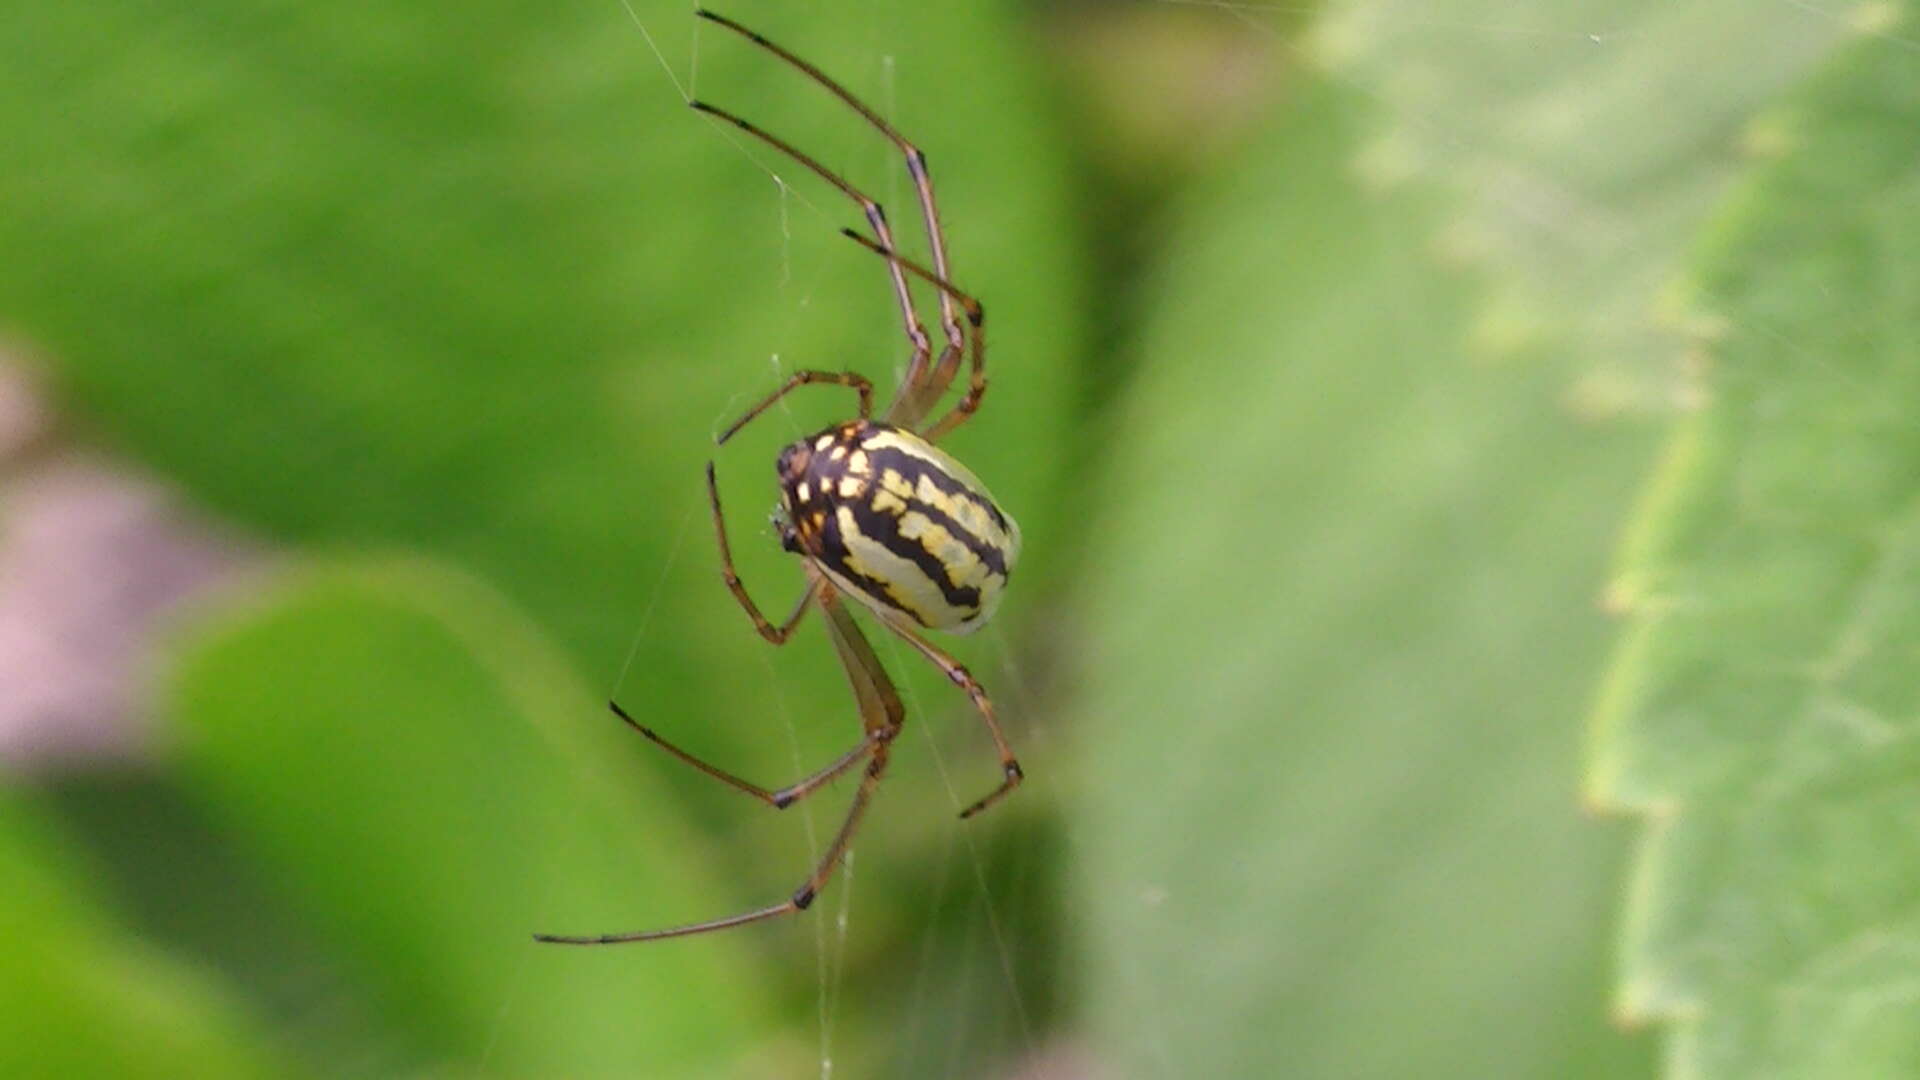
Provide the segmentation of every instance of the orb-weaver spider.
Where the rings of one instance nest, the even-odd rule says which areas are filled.
[[[978,302],[953,285],[925,156],[878,114],[812,64],[724,16],[697,9],[696,14],[739,34],[789,64],[845,102],[896,145],[904,156],[930,239],[931,270],[899,254],[880,204],[809,155],[745,120],[696,99],[690,107],[726,121],[813,171],[860,206],[875,237],[842,230],[885,260],[913,354],[895,396],[881,420],[872,419],[873,386],[855,372],[800,371],[716,437],[720,445],[796,388],[818,384],[851,387],[859,398],[858,416],[788,445],[777,458],[782,494],[776,522],[783,548],[801,557],[809,586],[790,616],[777,627],[760,612],[734,569],[712,461],[706,465],[707,486],[725,583],[761,635],[775,646],[787,641],[810,606],[818,606],[853,689],[864,729],[861,742],[824,768],[784,788],[769,791],[702,760],[673,744],[610,701],[613,713],[670,754],[705,773],[776,808],[785,808],[865,761],[867,766],[843,822],[807,880],[787,900],[739,914],[665,929],[589,936],[535,935],[542,942],[585,945],[649,941],[720,930],[805,910],[840,865],[886,769],[891,745],[905,718],[901,697],[841,598],[859,601],[887,628],[918,650],[967,693],[993,740],[1002,763],[1002,783],[960,813],[969,818],[1010,792],[1024,777],[984,690],[964,666],[922,636],[921,628],[966,633],[985,623],[997,604],[1020,549],[1019,529],[968,470],[932,444],[972,416],[985,392],[983,312]],[[908,289],[909,274],[938,289],[945,344],[936,359]],[[963,358],[970,362],[970,383],[951,409],[930,425],[923,422],[956,378]],[[964,331],[956,315],[956,305],[967,317]]]

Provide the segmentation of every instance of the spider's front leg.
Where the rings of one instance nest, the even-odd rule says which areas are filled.
[[[815,869],[793,894],[781,902],[727,917],[657,930],[585,936],[535,934],[536,942],[576,945],[606,945],[659,940],[722,930],[806,910],[843,861],[888,766],[890,745],[904,721],[904,708],[896,690],[871,647],[852,620],[830,584],[813,581],[834,644],[854,689],[866,737],[861,751],[869,761],[845,818]]]

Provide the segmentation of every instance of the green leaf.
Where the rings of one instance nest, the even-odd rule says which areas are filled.
[[[427,1060],[514,1075],[726,1075],[769,1045],[768,980],[748,962],[746,938],[708,938],[695,948],[571,949],[533,943],[533,931],[599,933],[708,916],[715,894],[697,836],[617,723],[583,724],[602,710],[536,636],[490,593],[410,564],[313,571],[272,593],[265,604],[215,627],[182,657],[171,696],[173,718],[188,733],[184,765],[207,809],[337,948],[391,1023]],[[274,927],[240,924],[232,933],[271,934]]]
[[[1884,28],[1893,5],[1755,4],[1741,0],[1556,0],[1517,5],[1504,0],[1339,0],[1316,33],[1321,56],[1388,106],[1389,125],[1364,154],[1371,175],[1431,178],[1458,194],[1464,212],[1448,217],[1437,241],[1451,254],[1493,269],[1497,286],[1477,307],[1475,336],[1493,350],[1551,342],[1574,362],[1574,402],[1584,410],[1604,415],[1625,408],[1667,412],[1677,403],[1676,358],[1683,344],[1682,326],[1656,302],[1687,242],[1741,170],[1741,150],[1764,147],[1771,134],[1754,120],[1761,110],[1859,32]]]
[[[1644,1049],[1605,1025],[1603,936],[1619,845],[1576,811],[1576,716],[1606,631],[1595,601],[1612,527],[1647,445],[1638,431],[1584,429],[1554,407],[1558,373],[1545,365],[1476,366],[1466,344],[1476,285],[1435,262],[1426,244],[1441,204],[1405,193],[1387,198],[1354,185],[1355,156],[1377,114],[1371,103],[1327,86],[1305,86],[1231,179],[1191,208],[1152,294],[1142,371],[1106,459],[1085,594],[1090,648],[1073,711],[1086,758],[1074,829],[1079,910],[1089,911],[1087,1002],[1092,1027],[1127,1075],[1354,1077],[1622,1076],[1644,1069]]]
[[[1752,176],[1701,244],[1683,293],[1698,325],[1715,329],[1698,343],[1701,408],[1683,422],[1635,520],[1614,593],[1632,617],[1597,711],[1590,789],[1595,802],[1653,814],[1629,897],[1620,1008],[1628,1018],[1672,1020],[1672,1073],[1692,1077],[1889,1077],[1920,1071],[1920,997],[1912,993],[1914,958],[1920,955],[1920,834],[1914,827],[1920,640],[1920,427],[1913,411],[1920,389],[1920,143],[1920,72],[1909,42],[1885,40],[1853,48],[1772,118],[1783,153]]]
[[[0,787],[0,922],[7,940],[0,952],[0,1073],[10,1077],[278,1077],[290,1075],[291,1063],[277,1058],[230,995],[197,970],[153,949],[116,922],[82,867],[63,850],[65,839],[18,794]]]

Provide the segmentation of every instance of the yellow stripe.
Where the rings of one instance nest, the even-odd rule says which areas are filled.
[[[874,450],[892,449],[927,463],[936,471],[951,477],[982,500],[991,501],[991,495],[979,478],[957,460],[926,441],[903,431],[882,430],[870,432],[862,441],[863,448]],[[946,495],[923,482],[919,491],[910,493],[941,508],[984,542],[1000,548],[1005,552],[1005,563],[1010,571],[1017,560],[1021,539],[1017,523],[1007,515],[1007,529],[1002,531],[979,502],[971,502],[971,510],[965,517],[945,504]],[[937,492],[937,498],[927,496],[930,490]],[[910,495],[905,491],[897,491],[904,498]]]
[[[947,602],[939,585],[930,579],[914,562],[895,553],[878,541],[863,534],[851,508],[843,506],[836,512],[842,540],[848,551],[847,565],[854,572],[881,583],[893,600],[915,616],[925,626],[949,629],[974,615],[973,610],[957,608]],[[865,595],[856,587],[852,591],[855,596]]]

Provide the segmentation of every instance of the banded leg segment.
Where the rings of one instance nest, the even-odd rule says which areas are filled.
[[[784,624],[776,626],[768,620],[748,593],[734,565],[718,491],[714,463],[708,462],[706,472],[711,511],[722,564],[722,580],[765,640],[777,646],[785,643],[805,613],[811,593],[802,596],[802,600]]]
[[[770,790],[754,784],[711,764],[670,742],[650,728],[638,722],[616,702],[609,701],[609,707],[614,714],[649,740],[673,756],[700,771],[777,809],[784,809],[836,778],[868,755],[876,744],[874,737],[863,738],[862,742],[819,771],[782,789]]]
[[[869,418],[872,412],[873,390],[870,380],[854,372],[829,372],[814,370],[801,370],[795,372],[778,388],[723,430],[716,440],[716,445],[723,445],[745,426],[793,391],[808,385],[832,385],[848,387],[855,391],[859,400],[859,416],[863,419]]]
[[[948,678],[965,692],[980,715],[999,755],[1003,776],[999,786],[961,811],[958,817],[969,818],[986,809],[1007,795],[1023,781],[1024,773],[997,720],[993,705],[984,688],[965,666],[911,629],[891,618],[882,618],[884,624],[942,670]]]
[[[888,748],[883,744],[874,751],[846,817],[827,850],[805,882],[788,898],[778,903],[727,917],[658,930],[583,936],[536,934],[533,939],[541,943],[576,945],[606,945],[661,940],[727,929],[802,911],[808,908],[839,866],[866,812],[888,762]]]
[[[919,202],[935,273],[940,278],[950,277],[945,241],[925,154],[879,114],[818,67],[730,18],[696,7],[696,15],[731,30],[794,67],[849,106],[897,147],[903,156]],[[951,379],[952,363],[942,363],[936,368],[933,382],[927,382],[928,351],[917,351],[888,417],[889,421],[914,428],[923,417],[912,410],[923,386],[938,384],[939,391],[946,389],[937,372],[944,370]],[[962,347],[962,333],[954,314],[955,297],[940,296],[941,320],[948,347],[942,355],[943,361],[950,355],[957,358]],[[843,190],[849,190],[845,182],[789,148],[788,152]],[[888,236],[876,228],[876,233],[888,250],[896,247]],[[893,272],[898,283],[899,271],[896,265]],[[937,400],[940,392],[933,392],[930,398]]]
[[[984,309],[979,302],[944,277],[889,249],[885,245],[850,229],[842,229],[843,234],[870,250],[898,264],[908,272],[934,286],[944,296],[957,300],[965,311],[971,330],[969,337],[971,371],[969,388],[947,414],[921,432],[923,438],[933,443],[974,415],[987,387],[987,380],[984,369],[985,354]],[[923,388],[924,400],[915,399],[922,410],[930,408],[947,388],[959,359],[959,353],[951,347],[942,354],[938,370],[945,377],[936,377]]]
[[[858,752],[868,755],[868,763],[843,823],[809,876],[793,894],[783,901],[727,917],[658,930],[584,936],[535,934],[536,942],[573,945],[603,945],[652,941],[716,931],[770,919],[807,909],[844,860],[888,765],[891,744],[900,729],[904,714],[897,690],[829,583],[817,582],[818,598],[837,652],[845,664],[861,709],[866,741]],[[844,770],[851,762],[845,758],[829,769]]]
[[[784,624],[775,627],[764,615],[746,591],[736,569],[730,547],[717,482],[715,464],[710,460],[705,467],[711,513],[722,564],[722,577],[728,588],[753,622],[760,635],[774,645],[784,644],[804,615],[815,588],[812,583]],[[873,400],[872,383],[855,372],[832,372],[802,370],[794,373],[778,388],[726,428],[716,439],[716,445],[723,445],[750,422],[760,416],[791,392],[808,385],[836,385],[853,389],[858,397],[859,416],[864,420],[871,415]]]
[[[859,205],[870,227],[891,247],[891,234],[884,211],[879,203],[809,155],[788,142],[753,123],[725,110],[702,101],[695,100],[688,103],[691,108],[723,120],[790,157],[831,184]],[[904,273],[897,263],[890,263],[890,274],[908,338],[913,350],[912,370],[923,369],[931,350],[930,340],[918,317]]]

